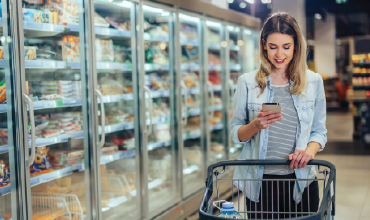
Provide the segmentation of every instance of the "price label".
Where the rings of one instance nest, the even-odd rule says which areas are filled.
[[[63,107],[63,100],[56,100],[56,106],[59,107]]]
[[[190,139],[191,136],[190,133],[186,133],[186,139]]]
[[[62,69],[66,68],[66,63],[64,62],[57,62],[57,67],[58,69]]]
[[[55,68],[55,64],[54,66],[55,63],[51,61],[43,61],[42,64],[43,64],[43,68]]]
[[[126,64],[126,70],[132,70],[132,64]]]
[[[56,105],[55,101],[44,101],[44,108],[55,108],[56,106]]]

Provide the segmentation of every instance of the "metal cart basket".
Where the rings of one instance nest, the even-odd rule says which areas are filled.
[[[232,197],[230,202],[236,201],[234,204],[235,210],[245,219],[261,219],[302,219],[313,220],[334,219],[335,209],[335,183],[336,169],[334,165],[329,162],[321,160],[312,160],[306,165],[313,165],[318,172],[316,179],[310,179],[302,177],[291,179],[229,179],[223,178],[226,168],[230,166],[245,166],[257,168],[263,166],[289,166],[291,161],[279,160],[231,160],[218,162],[209,166],[207,171],[206,188],[199,209],[199,220],[219,220],[227,218],[217,216],[214,212],[214,206],[221,210],[221,204],[226,200],[220,200],[219,189],[219,183],[223,182],[224,186],[230,184],[232,192]],[[310,193],[311,184],[316,181],[320,189],[318,210],[312,211],[313,208],[310,209]],[[302,184],[303,182],[310,187],[306,187],[302,194],[306,193],[306,199],[304,195],[298,204],[293,200],[290,193],[286,201],[286,192],[296,190],[295,183]],[[248,199],[242,192],[250,193],[257,184],[247,184],[249,183],[260,183],[259,196],[260,201],[256,202]],[[285,196],[279,195],[278,189],[288,190],[284,192]],[[217,192],[217,201],[214,200],[213,190]],[[264,204],[268,204],[262,208],[263,198],[266,200]],[[239,185],[239,190],[235,185]],[[249,211],[247,207],[252,207]],[[270,203],[270,208],[267,207]]]

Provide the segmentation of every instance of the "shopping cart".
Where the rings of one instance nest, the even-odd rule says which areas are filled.
[[[228,182],[226,185],[230,184],[232,193],[232,200],[237,199],[237,204],[234,203],[235,209],[245,219],[250,215],[250,219],[307,219],[311,220],[334,219],[335,209],[335,198],[334,194],[335,190],[335,182],[336,170],[334,165],[329,162],[321,160],[312,160],[306,165],[314,165],[318,172],[317,178],[313,179],[270,179],[230,179],[224,178],[223,179],[226,167],[233,166],[268,166],[273,165],[286,166],[290,165],[290,161],[278,160],[231,160],[227,161],[223,161],[210,165],[207,172],[206,187],[199,210],[199,220],[211,220],[224,219],[226,218],[219,217],[213,213],[215,207],[221,210],[221,204],[226,200],[220,200],[219,187],[219,182],[224,181]],[[248,181],[256,181],[267,182],[264,186],[271,186],[271,190],[273,190],[275,184],[279,189],[279,184],[289,184],[289,187],[293,187],[296,184],[290,184],[293,183],[307,181],[307,185],[312,181],[317,181],[321,185],[319,197],[321,201],[317,212],[303,211],[303,203],[308,204],[308,210],[310,210],[309,206],[310,202],[301,202],[296,204],[294,200],[291,201],[289,196],[289,203],[295,205],[295,211],[289,208],[289,212],[284,210],[283,212],[278,208],[274,212],[273,207],[269,209],[261,211],[253,210],[247,210],[247,200],[243,193],[235,187],[234,183],[237,183],[242,187],[244,192],[249,191],[246,186]],[[213,191],[217,190],[217,201],[213,201]],[[216,189],[214,189],[214,180],[216,184]],[[277,199],[278,205],[281,199]],[[248,203],[252,203],[254,203],[250,199]],[[254,184],[248,184],[250,187]],[[262,189],[260,198],[262,198]],[[273,198],[267,195],[267,198]],[[299,206],[302,206],[299,212]],[[284,200],[283,203],[288,202]],[[248,206],[252,208],[251,204]],[[219,171],[221,167],[223,169]],[[308,199],[306,200],[310,200],[308,195]]]

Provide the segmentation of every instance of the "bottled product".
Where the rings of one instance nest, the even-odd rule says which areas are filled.
[[[222,204],[222,209],[218,217],[221,217],[229,219],[243,219],[243,217],[236,211],[235,211],[233,202],[226,202]]]

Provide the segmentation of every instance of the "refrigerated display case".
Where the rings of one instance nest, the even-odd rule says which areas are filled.
[[[204,73],[202,70],[202,53],[201,48],[203,47],[202,36],[202,19],[196,16],[183,13],[179,13],[179,22],[178,22],[180,30],[179,37],[180,50],[178,52],[181,57],[180,67],[181,75],[181,83],[182,93],[185,94],[183,104],[183,120],[180,124],[182,133],[183,161],[183,197],[187,197],[199,190],[203,188],[205,164],[204,163],[204,157],[205,153],[203,141],[204,140],[203,123],[203,98],[202,93]]]
[[[94,78],[96,82],[97,94],[99,98],[98,118],[99,126],[98,131],[104,141],[98,146],[100,183],[99,187],[101,215],[102,219],[133,219],[140,216],[140,197],[137,192],[140,188],[140,174],[138,154],[139,150],[137,141],[139,130],[138,123],[134,123],[139,119],[137,102],[138,98],[137,86],[136,47],[136,12],[139,4],[128,1],[114,1],[94,0],[94,29],[95,37],[94,41],[95,51],[94,64],[96,62]]]
[[[229,68],[230,76],[229,83],[228,87],[230,91],[230,95],[228,108],[229,120],[232,115],[233,111],[234,93],[236,89],[238,77],[243,74],[243,51],[242,47],[244,46],[243,36],[243,32],[241,28],[237,26],[228,25],[227,28],[228,38],[229,60]],[[238,159],[242,149],[243,145],[241,144],[235,144],[229,137],[229,159]]]
[[[224,108],[228,108],[227,103],[223,102],[228,94],[227,87],[228,79],[226,79],[226,68],[225,64],[226,56],[226,50],[227,44],[225,36],[225,26],[223,23],[211,20],[205,20],[205,44],[204,48],[206,49],[205,56],[207,72],[208,77],[207,82],[208,89],[209,95],[208,101],[209,111],[207,129],[209,133],[208,138],[208,164],[211,164],[221,160],[225,160],[227,152],[226,153],[227,142],[225,126],[225,120],[228,116]]]
[[[149,217],[153,217],[173,205],[179,197],[178,194],[178,183],[176,166],[173,165],[177,159],[175,138],[176,134],[174,131],[175,127],[174,115],[175,103],[174,71],[175,67],[174,50],[174,40],[175,14],[172,9],[154,4],[145,3],[142,6],[143,31],[144,53],[144,87],[148,96],[145,115],[149,122],[149,129],[146,148],[148,161],[147,160],[148,204]]]

